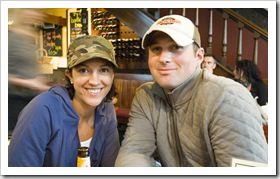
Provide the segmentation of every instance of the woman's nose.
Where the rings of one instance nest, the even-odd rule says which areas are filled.
[[[90,76],[89,81],[90,84],[94,85],[98,85],[100,80],[99,77],[98,73],[97,72],[93,72]]]

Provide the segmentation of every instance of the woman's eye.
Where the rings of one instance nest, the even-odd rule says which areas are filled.
[[[82,68],[78,70],[80,73],[88,73],[90,71],[86,70],[88,69]]]
[[[103,73],[108,73],[110,70],[107,68],[102,68],[99,70]]]

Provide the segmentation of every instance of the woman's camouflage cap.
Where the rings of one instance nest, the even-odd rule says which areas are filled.
[[[69,46],[67,56],[67,64],[68,68],[72,68],[77,65],[81,63],[90,59],[97,58],[102,58],[107,60],[112,63],[117,69],[118,65],[116,63],[115,57],[115,53],[114,48],[111,42],[104,38],[100,36],[95,36],[88,35],[80,37],[79,37],[73,40],[71,44]]]

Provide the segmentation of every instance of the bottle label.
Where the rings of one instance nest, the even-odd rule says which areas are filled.
[[[90,162],[90,157],[86,157],[84,158],[78,157],[77,160],[77,167],[91,167]]]

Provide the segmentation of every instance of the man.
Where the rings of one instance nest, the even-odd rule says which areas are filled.
[[[230,79],[213,75],[200,68],[204,55],[204,51],[201,47],[200,35],[197,29],[189,19],[178,15],[169,15],[161,18],[153,24],[143,37],[142,48],[148,49],[148,65],[155,82],[148,82],[137,89],[132,105],[129,122],[115,166],[157,166],[156,157],[163,167],[212,167],[231,166],[232,159],[236,158],[267,163],[267,145],[262,126],[260,113],[252,96],[243,86]]]
[[[217,62],[215,57],[214,56],[209,54],[205,54],[204,57],[202,64],[201,63],[202,68],[204,68],[208,70],[209,72],[213,74],[213,71],[216,67],[216,62]]]

